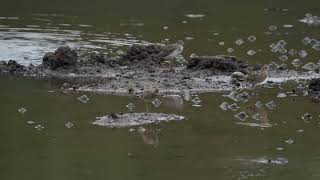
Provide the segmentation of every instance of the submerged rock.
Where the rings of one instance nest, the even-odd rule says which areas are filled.
[[[190,59],[187,67],[190,69],[198,70],[207,69],[211,70],[215,73],[222,72],[231,73],[235,71],[242,71],[247,68],[249,67],[249,65],[243,61],[234,56],[226,56],[221,55],[217,56],[211,56],[195,57]]]
[[[75,66],[77,62],[78,58],[77,52],[69,47],[67,46],[62,46],[58,48],[54,53],[52,52],[47,53],[44,55],[42,64],[49,67],[53,70],[58,69],[56,68],[62,67]]]
[[[136,126],[145,124],[156,123],[163,121],[177,121],[185,119],[185,117],[176,115],[174,114],[153,113],[126,113],[122,114],[116,114],[118,118],[114,118],[108,115],[106,116],[96,118],[98,119],[91,124],[102,126],[111,127],[115,127],[119,128],[124,127]]]

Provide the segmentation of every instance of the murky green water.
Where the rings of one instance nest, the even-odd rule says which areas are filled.
[[[137,112],[145,111],[144,103],[139,99],[131,97],[119,97],[88,94],[90,100],[86,105],[75,99],[84,93],[64,95],[54,86],[47,82],[1,78],[1,95],[1,133],[0,140],[2,144],[0,151],[1,157],[0,169],[1,179],[153,179],[318,179],[320,175],[319,132],[320,113],[318,104],[300,96],[296,97],[277,98],[277,92],[286,92],[276,87],[266,92],[262,89],[258,90],[256,95],[245,103],[237,103],[241,108],[236,112],[230,111],[224,111],[218,107],[223,102],[233,103],[231,99],[220,96],[223,94],[206,94],[200,96],[202,107],[193,107],[191,103],[185,103],[183,109],[176,109],[164,106],[153,110],[155,112],[168,112],[186,116],[187,120],[179,122],[173,122],[144,126],[148,129],[154,130],[161,129],[156,135],[160,143],[155,149],[152,145],[146,144],[141,135],[136,132],[129,132],[130,128],[114,129],[99,127],[91,124],[95,117],[115,112],[127,112],[126,105],[130,102],[135,103]],[[256,102],[266,103],[273,99],[277,106],[271,110],[264,106],[264,111],[272,127],[268,128],[253,127],[235,124],[241,121],[233,116],[242,111],[250,112]],[[302,121],[301,116],[308,111],[313,118],[309,123]],[[28,111],[21,115],[17,110],[24,106]],[[68,122],[72,122],[75,126],[68,128],[64,125]],[[45,128],[38,131],[35,127],[39,124]],[[245,122],[259,122],[249,117]],[[27,124],[31,120],[35,124]],[[293,140],[292,145],[288,140]]]
[[[131,97],[119,97],[91,94],[87,94],[91,100],[85,105],[76,99],[84,93],[66,95],[60,92],[58,87],[47,82],[28,80],[0,78],[0,110],[1,118],[0,179],[12,180],[21,179],[69,179],[222,179],[273,179],[320,179],[320,153],[319,139],[320,105],[303,96],[289,96],[283,99],[276,97],[279,92],[287,92],[299,84],[293,83],[285,85],[283,89],[276,86],[272,89],[264,88],[258,89],[255,96],[245,103],[237,103],[241,108],[235,112],[222,110],[219,106],[223,102],[234,103],[230,98],[222,97],[221,93],[200,95],[202,107],[193,107],[191,103],[186,103],[182,109],[163,106],[153,110],[159,112],[173,113],[186,116],[188,120],[146,126],[145,128],[156,131],[160,145],[156,148],[148,144],[138,132],[129,132],[129,128],[113,129],[98,127],[91,124],[95,117],[115,112],[127,112],[126,105],[130,102],[135,103],[137,112],[145,111],[144,103],[139,99]],[[15,59],[24,64],[39,63],[45,52],[54,50],[64,43],[78,48],[81,53],[88,51],[103,51],[113,57],[119,49],[125,49],[133,43],[162,42],[167,43],[182,39],[186,41],[185,58],[193,53],[205,55],[228,54],[226,50],[231,47],[235,50],[232,54],[248,60],[252,63],[282,62],[278,60],[279,54],[270,52],[269,45],[282,39],[288,43],[287,49],[306,50],[309,55],[305,58],[299,58],[296,54],[284,62],[291,68],[291,61],[298,57],[303,63],[319,61],[319,53],[309,46],[304,46],[300,40],[307,36],[319,40],[319,27],[308,26],[298,21],[306,12],[319,16],[320,0],[297,1],[277,0],[249,1],[229,1],[215,0],[191,1],[168,0],[160,1],[85,1],[12,0],[0,3],[0,59]],[[237,124],[241,121],[233,116],[241,111],[256,112],[254,104],[258,101],[266,103],[272,100],[278,105],[273,110],[263,107],[264,121],[271,124],[270,128],[251,127]],[[309,123],[300,118],[306,113],[310,113],[313,118]],[[241,37],[246,42],[238,47],[234,42]],[[252,43],[245,39],[252,34],[258,39]],[[28,110],[24,115],[16,111],[23,106]],[[253,57],[246,54],[249,49],[258,51]],[[278,29],[269,33],[269,25],[275,25]],[[69,121],[75,125],[70,129],[64,125]],[[189,18],[191,14],[204,16],[199,18]],[[254,119],[248,118],[245,122],[258,123]],[[293,28],[284,28],[285,24],[293,25]],[[44,129],[36,130],[36,125],[41,125]]]

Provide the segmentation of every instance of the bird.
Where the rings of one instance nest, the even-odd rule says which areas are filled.
[[[145,103],[147,111],[148,112],[149,112],[148,105],[147,107],[147,102],[149,102],[157,98],[158,97],[160,97],[160,93],[158,89],[145,89],[141,96],[141,98]],[[151,106],[150,108],[150,113],[151,111]]]
[[[247,74],[241,73],[243,72],[238,72],[238,71],[231,74],[231,78],[232,80],[236,80],[241,82],[245,82],[249,83],[254,87],[258,84],[263,82],[267,78],[269,70],[269,66],[268,65],[264,65],[260,70],[252,70]]]
[[[163,60],[167,61],[171,61],[173,60],[183,52],[184,46],[184,42],[182,40],[178,40],[176,43],[172,44],[171,44],[164,46],[163,51]]]
[[[143,142],[148,145],[152,145],[155,148],[157,148],[159,145],[160,144],[158,136],[157,131],[156,131],[152,129],[148,129],[141,127],[138,128],[138,133],[141,134]]]

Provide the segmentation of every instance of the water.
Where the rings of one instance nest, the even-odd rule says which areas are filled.
[[[197,97],[186,93],[184,104],[175,109],[164,102],[157,108],[152,108],[152,112],[172,113],[187,117],[187,120],[149,125],[143,127],[158,135],[154,143],[144,134],[140,134],[130,128],[115,129],[96,126],[91,123],[98,117],[112,113],[127,112],[127,104],[134,103],[134,112],[146,112],[145,103],[136,97],[119,97],[85,93],[91,100],[84,104],[78,100],[84,93],[60,93],[60,87],[48,82],[20,79],[0,78],[0,112],[1,116],[0,137],[2,144],[0,151],[0,179],[66,179],[70,180],[97,179],[237,179],[319,179],[320,173],[319,135],[320,121],[319,105],[297,92],[299,96],[288,93],[300,84],[290,82],[285,85],[268,88],[258,88],[247,102],[237,101],[239,108],[235,111],[219,108],[222,103],[233,104],[235,98],[222,97],[224,93],[204,94],[199,96],[200,101],[195,108],[191,100]],[[288,68],[296,68],[290,63],[296,59],[300,59],[298,70],[309,62],[316,64],[319,61],[317,47],[310,44],[312,38],[319,38],[319,26],[309,26],[299,21],[308,13],[318,17],[320,4],[319,0],[297,1],[276,0],[248,1],[234,1],[212,0],[194,1],[190,0],[138,1],[85,1],[13,0],[2,2],[0,8],[0,59],[6,60],[13,59],[25,64],[40,64],[43,54],[65,44],[78,48],[80,55],[93,51],[101,52],[109,56],[116,56],[132,44],[137,43],[146,44],[150,42],[172,43],[180,39],[185,41],[184,57],[187,58],[191,55],[213,55],[230,53],[253,63],[284,63],[278,58],[284,55],[288,57],[286,61]],[[286,48],[278,48],[279,52],[271,52],[270,45],[278,42]],[[243,122],[234,116],[243,111],[249,116]],[[308,112],[313,119],[307,123],[301,118]],[[286,93],[287,98],[277,98],[278,93]],[[250,49],[257,53],[252,56],[246,54]],[[23,114],[16,111],[22,108],[27,110]],[[269,26],[277,27],[270,31]]]

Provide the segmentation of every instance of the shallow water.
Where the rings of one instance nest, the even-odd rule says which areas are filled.
[[[49,82],[0,77],[0,112],[1,116],[0,137],[2,144],[0,151],[0,179],[69,179],[219,179],[223,180],[246,179],[319,179],[320,152],[319,139],[320,105],[303,96],[303,91],[297,96],[287,92],[300,84],[293,82],[271,88],[265,87],[258,88],[255,95],[246,102],[235,102],[240,108],[235,111],[224,111],[219,107],[223,102],[234,103],[232,99],[221,96],[228,93],[200,94],[200,106],[193,106],[192,102],[185,103],[184,107],[162,103],[160,108],[152,108],[153,112],[173,113],[187,117],[187,120],[149,125],[143,127],[155,132],[159,142],[150,140],[146,135],[142,135],[128,128],[114,129],[96,126],[91,123],[98,117],[115,112],[127,112],[126,105],[131,102],[135,104],[135,112],[145,112],[145,103],[137,98],[109,96],[89,93],[64,94],[59,91],[60,87]],[[319,38],[319,26],[310,26],[298,21],[308,13],[319,16],[320,1],[316,0],[300,1],[273,0],[253,1],[231,1],[215,0],[191,1],[165,0],[160,2],[147,0],[135,1],[86,1],[10,0],[0,4],[0,59],[7,60],[14,59],[24,64],[40,64],[43,54],[65,44],[78,48],[81,55],[91,51],[101,51],[115,57],[117,50],[125,50],[130,44],[156,42],[169,43],[183,38],[186,42],[184,56],[188,57],[193,53],[204,55],[228,54],[227,49],[232,47],[235,51],[230,54],[246,59],[251,63],[268,63],[274,61],[280,64],[279,53],[271,53],[269,45],[283,39],[288,43],[287,49],[306,50],[309,56],[300,59],[296,54],[284,62],[292,69],[291,60],[298,58],[304,63],[319,61],[319,52],[300,42],[304,37]],[[252,118],[255,105],[258,100],[264,104],[274,101],[276,105],[272,110],[263,105],[259,121]],[[243,111],[251,116],[242,121],[233,116]],[[81,103],[77,98],[85,94],[91,99],[86,103]],[[239,37],[246,41],[240,47],[234,43]],[[307,112],[313,117],[310,121],[300,118]],[[246,39],[253,34],[257,39],[251,43]],[[272,32],[267,28],[272,25],[277,26],[277,30]],[[258,51],[254,56],[247,55],[248,50]],[[16,111],[23,107],[27,110],[23,115]],[[278,98],[279,93],[287,93],[285,98]],[[289,29],[286,24],[294,26]],[[266,124],[272,126],[263,128]]]
[[[126,105],[130,102],[135,104],[135,112],[142,112],[146,111],[144,102],[134,97],[117,97],[86,93],[90,99],[87,103],[83,103],[76,99],[84,93],[64,94],[59,91],[56,85],[42,81],[0,78],[0,82],[7,85],[0,87],[1,106],[0,110],[2,122],[0,139],[3,144],[0,151],[1,157],[0,169],[1,179],[125,179],[196,179],[317,179],[320,174],[319,167],[319,140],[320,116],[319,105],[302,96],[291,96],[289,92],[287,98],[277,98],[278,93],[287,91],[276,86],[268,91],[261,87],[256,91],[256,95],[250,98],[248,102],[235,102],[241,107],[236,111],[224,111],[219,107],[222,102],[234,103],[231,99],[221,96],[228,93],[205,94],[198,97],[202,100],[201,107],[192,106],[192,102],[185,102],[183,107],[168,106],[164,103],[158,108],[152,108],[153,112],[173,113],[186,116],[187,120],[149,125],[143,127],[155,131],[159,142],[157,146],[153,147],[154,139],[145,139],[135,130],[128,128],[115,129],[97,126],[92,124],[96,117],[105,115],[114,112],[127,112]],[[233,116],[242,111],[249,112],[258,100],[264,104],[272,100],[277,106],[270,110],[264,106],[264,111],[268,117],[261,122],[248,117],[244,122],[251,123],[269,123],[272,127],[264,128],[239,125],[240,121]],[[313,118],[309,121],[305,121],[301,118],[307,111]],[[27,110],[23,115],[16,111],[24,106]],[[294,88],[297,83],[291,83],[286,89]],[[40,124],[44,129],[35,129]],[[74,126],[68,126],[67,122],[71,122]]]

